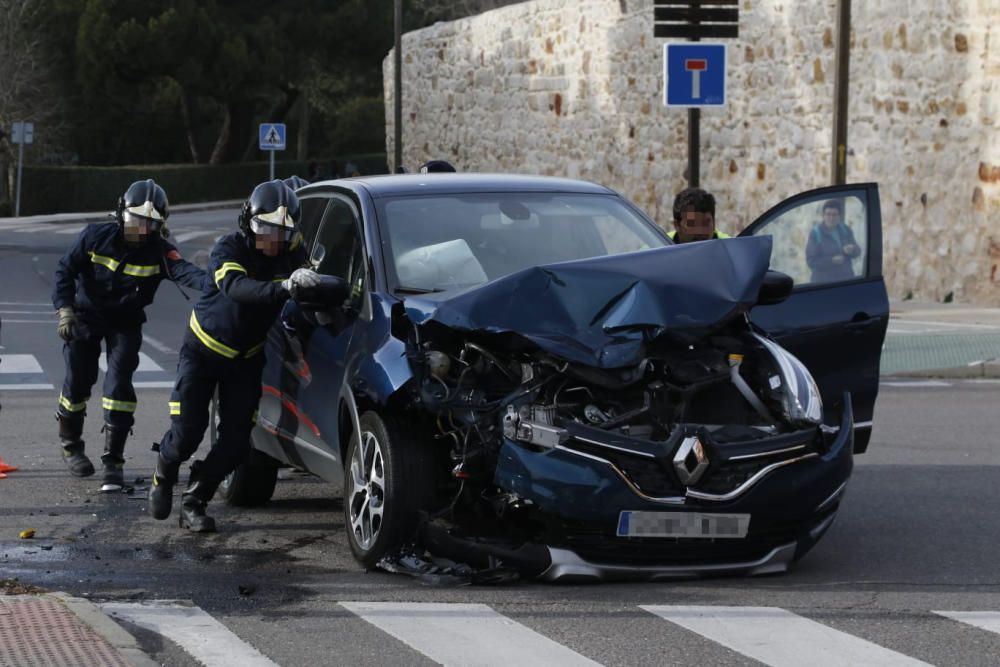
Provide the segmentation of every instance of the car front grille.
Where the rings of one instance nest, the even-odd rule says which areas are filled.
[[[675,474],[666,464],[664,460],[624,452],[574,439],[570,439],[565,445],[566,448],[598,457],[607,461],[617,468],[629,481],[645,495],[653,497],[679,496],[684,494],[684,488],[679,482]]]

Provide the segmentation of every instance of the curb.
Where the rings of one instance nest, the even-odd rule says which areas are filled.
[[[72,597],[68,593],[56,592],[47,595],[57,599],[69,609],[84,623],[113,646],[121,655],[125,659],[135,667],[158,667],[159,663],[155,661],[140,649],[138,643],[134,637],[100,610],[97,606],[85,599]]]
[[[104,212],[72,213],[49,214],[32,216],[10,217],[0,218],[0,223],[18,223],[22,224],[41,223],[54,224],[99,222],[109,220],[109,212]],[[237,208],[243,204],[244,200],[227,200],[225,201],[196,203],[171,206],[169,211],[173,214],[180,213],[188,213],[229,208]]]
[[[970,363],[965,366],[946,368],[926,369],[911,371],[901,371],[883,375],[879,378],[896,378],[947,379],[1000,379],[1000,360],[992,359],[988,360],[982,360]]]

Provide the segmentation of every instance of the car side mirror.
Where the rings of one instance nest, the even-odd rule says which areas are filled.
[[[768,270],[765,274],[758,294],[757,305],[773,305],[778,304],[786,300],[793,290],[794,285],[794,281],[791,276],[781,272],[772,270]]]
[[[319,284],[314,287],[300,289],[296,301],[303,309],[315,311],[327,311],[339,309],[347,299],[350,293],[350,286],[346,280],[337,276],[321,275]]]

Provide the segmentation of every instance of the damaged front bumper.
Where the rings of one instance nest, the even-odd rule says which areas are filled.
[[[813,429],[815,441],[800,449],[792,433],[755,442],[756,451],[729,452],[713,463],[689,487],[678,481],[684,474],[675,468],[676,443],[659,445],[665,450],[658,458],[648,456],[651,452],[607,434],[603,440],[577,429],[549,447],[531,446],[506,437],[500,452],[495,481],[499,487],[534,506],[547,527],[544,549],[534,551],[539,560],[530,570],[543,580],[661,579],[728,574],[765,574],[783,572],[814,545],[832,523],[853,466],[853,417],[848,396],[838,428]],[[749,529],[740,537],[624,537],[617,531],[622,512],[724,514],[749,517]]]

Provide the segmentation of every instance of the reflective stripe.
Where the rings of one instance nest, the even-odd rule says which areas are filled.
[[[139,277],[147,277],[159,274],[160,270],[159,265],[141,265],[125,264],[123,271],[124,274]],[[119,268],[120,262],[112,258],[96,254],[93,250],[89,252],[92,263],[99,264],[114,272]]]
[[[102,397],[102,405],[105,410],[126,412],[133,413],[135,412],[137,406],[136,402],[119,401],[108,397]]]
[[[272,279],[272,282],[279,283],[283,282],[287,277],[288,276],[279,276],[281,277],[276,277]]]
[[[226,358],[233,359],[239,355],[238,351],[221,343],[210,336],[204,331],[198,322],[193,310],[190,320],[190,327],[198,339],[207,347],[214,352]]]
[[[239,264],[234,262],[225,262],[214,274],[215,283],[218,286],[221,281],[228,272],[235,271],[241,272],[245,274],[247,273],[246,269]]]
[[[715,235],[715,239],[723,239],[732,238],[731,236],[721,231],[716,230]],[[668,236],[671,240],[675,240],[677,232],[676,230],[668,232]]]
[[[116,271],[120,263],[116,260],[109,257],[98,255],[93,251],[89,252],[92,263],[99,264],[104,266],[112,271]]]
[[[59,401],[60,406],[70,412],[79,412],[85,410],[89,397],[85,398],[81,403],[73,403],[60,392]]]
[[[149,277],[159,274],[160,270],[159,265],[140,265],[126,264],[123,272],[124,274],[139,277]]]
[[[261,352],[264,346],[266,341],[265,341],[248,349],[245,354],[246,357],[250,357],[255,355]]]
[[[181,415],[181,402],[168,401],[169,410],[170,415]]]
[[[258,420],[259,414],[259,410],[255,410],[251,418],[252,423],[256,424]]]

